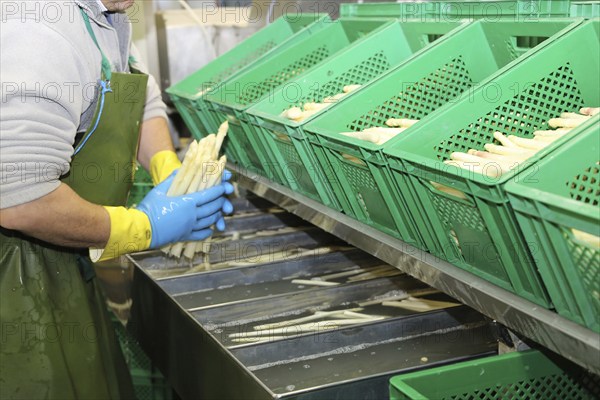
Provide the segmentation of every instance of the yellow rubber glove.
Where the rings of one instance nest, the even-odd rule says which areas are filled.
[[[150,173],[154,186],[165,180],[172,172],[181,167],[181,163],[176,154],[176,153],[170,150],[164,150],[154,154],[150,161]]]
[[[151,224],[149,218],[144,212],[134,209],[128,209],[124,207],[114,207],[107,206],[103,207],[108,211],[110,217],[111,227],[109,239],[104,249],[90,249],[90,257],[93,262],[103,261],[115,258],[124,254],[146,250],[150,247],[152,235]]]

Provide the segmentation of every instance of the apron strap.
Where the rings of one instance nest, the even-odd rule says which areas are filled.
[[[107,81],[110,81],[112,73],[111,72],[111,68],[110,63],[100,47],[96,37],[92,29],[87,13],[80,7],[80,12],[83,18],[87,29],[96,46],[100,52],[102,57],[102,73],[104,77]]]

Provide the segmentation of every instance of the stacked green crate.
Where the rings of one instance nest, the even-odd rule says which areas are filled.
[[[288,119],[281,113],[293,106],[301,107],[309,102],[322,102],[324,98],[342,93],[345,85],[365,85],[379,77],[405,60],[417,51],[425,47],[437,38],[457,27],[459,23],[442,23],[417,21],[402,23],[396,22],[370,35],[362,41],[289,83],[249,109],[247,115],[255,129],[260,130],[255,134],[263,143],[280,165],[285,165],[283,182],[296,191],[338,210],[342,210],[348,207],[346,200],[336,195],[342,191],[338,188],[335,192],[331,186],[337,184],[334,171],[322,169],[315,157],[303,129],[306,124],[324,112],[330,112],[337,104],[332,102],[328,107],[300,122]],[[357,92],[351,92],[337,102],[342,102]]]
[[[211,89],[215,89],[227,79],[239,73],[262,57],[272,56],[283,50],[291,47],[300,40],[310,36],[326,26],[330,20],[328,16],[321,14],[288,14],[279,18],[226,53],[217,58],[186,78],[172,86],[166,90],[194,137],[198,140],[209,133],[215,133],[217,128],[206,115],[207,105],[205,101],[205,96]],[[227,152],[233,162],[237,155]],[[227,142],[224,147],[227,151]]]
[[[549,306],[549,301],[504,189],[504,184],[520,172],[518,168],[495,178],[445,164],[452,152],[465,152],[469,149],[483,150],[485,144],[496,142],[493,135],[495,131],[530,139],[534,131],[547,129],[549,120],[567,111],[578,111],[582,106],[600,104],[599,78],[600,74],[599,34],[600,21],[579,21],[489,78],[465,96],[439,110],[413,127],[408,134],[396,138],[384,147],[391,176],[385,175],[385,184],[389,186],[411,206],[411,212],[421,215],[422,229],[432,230],[436,235],[447,259],[462,268],[540,305]],[[555,142],[530,158],[527,163],[534,163],[551,153],[559,143]]]
[[[334,170],[343,192],[338,194],[339,198],[347,198],[350,206],[343,212],[388,234],[427,249],[437,256],[443,257],[445,253],[431,227],[421,222],[422,216],[386,183],[384,176],[387,161],[382,152],[383,146],[341,135],[340,132],[357,131],[376,126],[385,126],[386,119],[393,118],[422,119],[447,103],[457,101],[469,95],[476,85],[529,50],[517,46],[517,38],[523,36],[550,37],[570,25],[571,21],[560,20],[525,23],[505,22],[494,23],[479,21],[445,36],[431,47],[418,53],[387,74],[338,105],[334,109],[311,122],[304,128],[310,137],[314,152],[325,169]],[[401,134],[408,136],[418,125]]]
[[[512,399],[547,400],[590,400],[597,399],[600,394],[600,380],[582,369],[558,360],[552,359],[534,349],[522,352],[516,352],[459,363],[396,376],[390,380],[390,400],[418,400],[425,399],[446,400],[469,399],[499,400]]]
[[[515,20],[525,21],[540,17],[554,17],[569,16],[569,0],[513,0],[487,1],[459,1],[413,1],[390,3],[360,3],[341,4],[340,9],[340,15],[346,17],[384,17],[399,18],[403,20],[410,19],[431,19],[441,21],[457,21],[463,19],[473,19],[486,18],[495,20],[509,17]]]
[[[138,400],[171,400],[176,397],[171,386],[158,369],[154,367],[150,359],[141,348],[139,344],[116,317],[112,315],[113,324],[115,328],[115,332],[131,375],[135,395]]]
[[[228,80],[218,88],[210,92],[206,97],[212,108],[209,112],[215,124],[228,120],[230,129],[228,135],[230,143],[235,147],[241,165],[261,175],[281,183],[285,181],[283,175],[285,166],[278,164],[269,151],[257,137],[246,116],[246,111],[259,101],[271,95],[277,89],[340,51],[352,45],[371,33],[392,23],[391,21],[376,19],[341,19],[329,24],[323,29],[293,46],[272,56],[266,57],[243,72]]]
[[[554,306],[559,314],[586,326],[600,333],[600,115],[588,121],[582,132],[561,145],[551,156],[544,159],[506,185],[506,190],[520,226]]]

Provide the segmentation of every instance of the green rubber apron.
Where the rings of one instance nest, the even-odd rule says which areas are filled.
[[[0,230],[2,251],[0,255],[0,398],[46,399],[126,399],[134,397],[131,379],[113,329],[104,298],[95,277],[86,249],[71,249],[58,247],[23,235],[14,231]],[[98,96],[98,102],[92,124],[76,143],[69,175],[62,180],[86,200],[101,205],[125,205],[131,184],[139,137],[139,126],[145,102],[147,76],[139,73],[111,73],[109,63],[99,46],[86,13],[81,10],[89,34],[102,54],[102,76]]]

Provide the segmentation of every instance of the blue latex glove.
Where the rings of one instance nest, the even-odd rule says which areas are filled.
[[[175,173],[151,190],[142,201],[138,204],[137,209],[145,213],[150,221],[152,232],[150,247],[155,248],[161,247],[167,244],[183,241],[196,241],[208,238],[213,232],[211,226],[215,224],[217,229],[224,229],[223,213],[232,213],[233,208],[230,202],[224,196],[233,192],[233,186],[224,178],[221,184],[200,192],[178,196],[168,197],[167,192],[174,179]],[[227,174],[229,179],[231,174]]]

